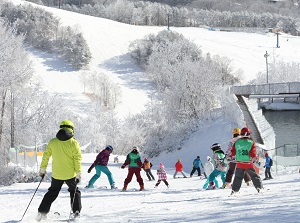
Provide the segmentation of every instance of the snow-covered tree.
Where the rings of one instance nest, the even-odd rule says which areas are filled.
[[[273,61],[275,62],[269,64],[268,67],[269,67],[268,74],[268,83],[276,83],[291,82],[300,81],[300,75],[299,77],[300,69],[300,64],[295,62],[285,62],[281,60],[279,61]],[[251,82],[252,84],[256,84],[267,83],[267,74],[264,72],[260,72],[259,74],[258,72],[256,79]]]
[[[113,83],[109,77],[106,74],[102,73],[94,72],[88,73],[90,72],[83,72],[82,75],[81,79],[84,80],[85,86],[85,93],[89,95],[96,103],[106,108],[115,108],[119,100],[120,94],[121,96],[120,88],[117,84]]]
[[[134,42],[133,53],[133,58],[137,58],[139,63],[145,67],[147,75],[156,85],[158,90],[157,97],[161,102],[154,103],[149,107],[149,111],[144,117],[148,118],[144,123],[145,128],[151,126],[151,130],[147,130],[146,139],[145,138],[147,152],[152,155],[157,155],[159,152],[159,145],[168,150],[173,150],[175,145],[180,145],[181,141],[189,130],[191,125],[205,117],[212,111],[225,105],[224,101],[230,102],[219,95],[229,95],[224,93],[228,86],[234,84],[240,81],[240,72],[234,72],[229,59],[224,58],[217,56],[212,57],[209,55],[203,56],[199,47],[185,38],[181,35],[177,33],[168,31],[162,31],[155,36],[151,35],[140,41]],[[158,117],[153,117],[154,113]]]
[[[91,59],[91,55],[87,44],[81,33],[77,32],[73,28],[69,27],[66,28],[59,25],[59,20],[50,13],[40,8],[29,5],[15,5],[11,3],[6,3],[0,9],[0,17],[5,17],[9,22],[9,24],[15,24],[17,31],[25,36],[25,40],[29,45],[47,52],[56,53],[63,56],[66,61],[74,67],[78,69],[85,67]],[[61,37],[62,33],[67,34]]]
[[[1,153],[5,155],[5,148],[7,148],[7,142],[9,141],[3,142],[4,138],[6,137],[10,138],[9,142],[10,142],[12,147],[14,143],[14,124],[15,126],[14,119],[14,95],[18,88],[23,85],[28,81],[32,74],[32,69],[27,52],[24,49],[23,44],[24,36],[20,35],[16,35],[16,29],[8,27],[10,26],[2,20],[0,20],[0,50],[1,54],[0,67],[0,95],[1,93],[0,101],[1,105],[0,124],[0,143]],[[9,122],[11,127],[9,130],[7,127]],[[10,137],[6,134],[9,132]],[[0,157],[7,157],[4,155]]]

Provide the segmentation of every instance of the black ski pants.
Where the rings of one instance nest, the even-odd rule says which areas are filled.
[[[146,174],[147,178],[148,176],[149,181],[154,180],[155,180],[155,179],[151,171],[151,169],[147,169],[145,170]]]
[[[259,175],[255,172],[254,168],[243,169],[241,168],[236,168],[234,180],[232,186],[232,190],[236,192],[238,192],[240,189],[245,172],[247,172],[250,176],[254,186],[257,189],[261,189],[263,188],[261,179]]]
[[[193,167],[192,172],[191,170],[190,177],[191,175],[191,178],[197,169],[198,175],[199,176],[201,176],[201,172],[200,167],[196,168],[197,167]]]
[[[44,213],[48,213],[50,210],[51,205],[55,200],[58,196],[64,182],[67,184],[70,195],[71,205],[73,213],[74,213],[78,210],[80,212],[82,207],[81,202],[81,193],[78,189],[77,184],[74,178],[67,180],[59,180],[52,178],[52,180],[51,185],[47,192],[44,196],[42,201],[38,209],[38,212]]]
[[[265,170],[265,178],[267,179],[272,178],[270,169],[272,168],[270,167],[266,167]]]
[[[228,170],[226,174],[226,179],[224,180],[228,183],[231,183],[232,181],[233,176],[235,171],[236,165],[236,163],[232,162],[231,163],[230,161]],[[244,179],[245,183],[249,182],[251,179],[248,173],[245,170]]]
[[[155,185],[156,188],[161,182],[162,181],[164,182],[166,186],[169,186],[169,184],[166,179],[162,180],[161,180],[159,179]]]

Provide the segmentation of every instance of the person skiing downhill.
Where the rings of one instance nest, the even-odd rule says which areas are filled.
[[[111,145],[107,145],[104,150],[101,151],[97,156],[95,160],[88,170],[87,172],[90,173],[93,168],[95,167],[96,171],[95,175],[91,178],[87,186],[87,188],[93,188],[96,181],[101,175],[101,172],[103,172],[108,178],[109,183],[111,187],[111,189],[117,189],[116,185],[115,187],[115,182],[112,174],[108,168],[107,165],[108,165],[109,157],[113,150],[113,148]]]
[[[52,204],[58,196],[61,189],[64,183],[67,184],[70,195],[71,206],[73,214],[71,215],[75,218],[80,216],[80,212],[82,207],[81,202],[81,193],[77,186],[81,179],[81,173],[82,167],[81,162],[82,158],[81,151],[79,143],[75,140],[74,135],[74,124],[69,120],[65,120],[60,123],[60,128],[55,138],[51,139],[46,148],[44,152],[40,168],[39,174],[42,178],[45,176],[48,163],[51,156],[52,158],[52,178],[51,185],[48,190],[48,191],[44,196],[40,205],[38,209],[38,214],[35,220],[40,221],[46,218],[46,216],[49,211]]]
[[[225,183],[225,178],[228,164],[227,163],[225,155],[221,148],[221,146],[219,143],[215,143],[211,146],[211,150],[213,151],[213,158],[215,167],[214,171],[210,174],[208,178],[209,182],[209,187],[206,189],[216,189],[216,186],[214,182],[216,178],[216,177],[220,175],[222,180],[223,186]]]
[[[236,141],[240,138],[241,131],[240,128],[234,128],[232,132],[233,136],[228,145],[227,151],[226,152],[226,156],[228,157],[232,157],[232,159],[234,159],[236,158],[232,156],[231,151],[232,147]],[[223,186],[223,188],[231,188],[232,179],[235,171],[236,165],[236,163],[234,162],[229,162],[228,165],[228,170],[226,174],[226,180],[225,178],[226,183]],[[248,187],[249,186],[251,185],[251,179],[248,173],[246,172],[245,171],[244,180]]]
[[[167,180],[167,177],[166,172],[164,168],[164,166],[161,162],[160,164],[160,168],[157,170],[158,180],[156,184],[155,183],[155,187],[156,189],[161,182],[162,180],[165,184],[169,189],[169,184]]]
[[[139,183],[140,187],[140,191],[144,190],[144,183],[140,173],[142,165],[142,164],[139,152],[139,148],[135,146],[134,146],[132,151],[128,154],[124,163],[121,167],[123,169],[128,165],[129,165],[128,172],[128,174],[124,182],[124,186],[122,190],[126,192],[127,188],[128,185],[131,181],[134,174],[136,175],[137,181]]]
[[[174,180],[175,179],[178,172],[179,172],[184,176],[182,177],[187,178],[184,172],[183,171],[183,165],[180,158],[179,158],[175,165],[175,172],[173,176]]]
[[[265,178],[263,180],[273,179],[273,177],[271,175],[271,170],[270,172],[271,168],[271,159],[267,152],[266,151],[265,156],[266,159],[264,167],[265,169]]]
[[[190,176],[191,178],[197,169],[198,175],[199,176],[201,176],[201,171],[200,167],[202,164],[201,159],[200,161],[200,156],[196,156],[198,157],[193,161],[193,168],[190,174]]]
[[[143,163],[142,167],[146,173],[146,177],[147,176],[149,181],[154,180],[155,180],[155,179],[151,171],[152,165],[153,167],[152,163],[147,159],[149,158],[145,158]]]
[[[234,180],[232,185],[232,189],[231,196],[235,193],[239,192],[244,175],[246,171],[250,176],[253,183],[253,184],[259,193],[263,188],[262,182],[260,177],[256,172],[254,168],[254,164],[253,161],[255,161],[256,157],[256,148],[255,144],[251,138],[250,134],[251,134],[250,130],[246,127],[244,127],[241,131],[241,138],[236,141],[231,150],[232,157],[235,156],[236,162],[236,168]]]
[[[207,161],[204,165],[204,171],[207,175],[208,176],[213,172],[214,168],[214,166],[211,160],[211,157],[209,156],[207,156]],[[209,177],[207,177],[207,179],[204,185],[203,184],[203,189],[206,189],[208,186],[210,182],[209,181]],[[214,180],[214,185],[217,187],[215,188],[219,188],[218,180],[215,177]]]

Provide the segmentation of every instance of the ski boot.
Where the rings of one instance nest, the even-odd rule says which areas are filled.
[[[212,190],[216,189],[216,185],[215,187],[214,182],[210,182],[208,187],[207,190]]]
[[[223,185],[224,190],[225,189],[230,189],[231,187],[231,183],[227,182]]]
[[[114,183],[112,186],[111,184],[111,189],[114,190],[114,189],[118,189],[115,185]]]
[[[264,188],[256,188],[259,194],[260,193],[264,193]]]
[[[75,221],[75,219],[80,218],[80,212],[78,211],[74,212],[76,213],[71,213],[69,219],[71,221]]]
[[[124,186],[122,190],[122,191],[126,191],[127,189],[127,185],[125,183]]]
[[[35,219],[36,219],[37,222],[41,222],[39,221],[43,220],[47,219],[47,214],[46,213],[38,212],[38,214]]]
[[[144,188],[144,185],[141,185],[140,187],[140,191],[146,190]]]
[[[238,193],[240,192],[232,190],[230,195],[232,196],[237,194]]]
[[[252,186],[252,182],[251,181],[247,181],[249,182],[246,182],[247,186]]]

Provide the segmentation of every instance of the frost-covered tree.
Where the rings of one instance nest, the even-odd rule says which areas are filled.
[[[8,27],[10,26],[2,20],[0,20],[0,50],[1,54],[0,67],[0,95],[1,93],[0,101],[1,105],[0,124],[0,143],[1,153],[5,155],[5,149],[7,146],[3,140],[6,137],[10,138],[11,145],[13,145],[14,137],[14,95],[17,89],[28,81],[32,74],[32,70],[30,61],[27,53],[24,49],[23,44],[24,36],[20,35],[16,35],[16,29]],[[11,124],[10,130],[6,127],[9,122]],[[10,137],[4,134],[8,132],[9,131]],[[7,156],[0,156],[4,158]]]
[[[269,64],[268,67],[269,67],[268,74],[268,83],[278,83],[291,82],[300,81],[300,75],[299,77],[300,69],[300,63],[294,62],[285,62],[281,60],[279,61],[273,61],[275,62]],[[251,82],[252,84],[256,84],[267,83],[267,74],[264,72],[259,72],[257,75],[256,79]]]
[[[82,73],[81,78],[84,82],[85,86],[85,93],[89,95],[96,103],[103,106],[107,108],[115,108],[119,101],[119,98],[121,94],[120,88],[118,85],[111,81],[111,80],[106,74],[102,73],[95,72],[87,73],[89,72],[86,72]]]
[[[63,5],[64,9],[86,14],[102,17],[115,20],[126,23],[140,25],[161,25],[166,26],[169,18],[170,26],[194,26],[229,27],[233,29],[240,28],[264,28],[275,27],[280,20],[284,20],[282,30],[293,35],[297,35],[295,24],[299,19],[299,7],[293,4],[288,3],[288,1],[271,4],[267,1],[262,0],[258,1],[247,1],[233,0],[221,1],[217,0],[211,1],[203,0],[193,1],[188,4],[183,2],[172,4],[168,1],[154,1],[156,2],[142,1],[117,0],[113,1],[102,1],[96,4],[86,5],[81,5],[79,9],[75,3],[72,5]]]
[[[63,27],[59,25],[59,20],[50,13],[38,7],[34,7],[30,5],[15,5],[11,3],[6,3],[1,6],[0,11],[0,17],[5,17],[9,22],[9,24],[14,24],[18,33],[25,35],[25,40],[29,45],[47,52],[59,54],[70,64],[77,69],[81,69],[88,65],[91,59],[91,55],[87,44],[81,33],[77,32],[72,27]]]
[[[106,9],[106,14],[110,16],[113,20],[126,23],[130,23],[133,12],[134,6],[132,2],[124,0],[117,0],[116,2],[109,5]]]
[[[239,72],[234,72],[230,60],[217,56],[203,55],[199,47],[185,38],[181,35],[177,33],[168,31],[163,31],[155,35],[150,35],[140,41],[136,41],[132,47],[133,57],[137,59],[138,63],[143,65],[149,78],[156,84],[158,90],[157,95],[160,101],[149,106],[147,115],[144,115],[147,119],[142,126],[151,126],[151,130],[147,131],[145,142],[147,152],[152,155],[157,155],[162,147],[163,148],[170,151],[180,144],[186,134],[193,124],[205,117],[212,111],[221,107],[225,107],[231,101],[225,98],[230,96],[225,93],[227,86],[236,83],[240,81]]]
[[[60,46],[63,45],[62,52],[64,56],[64,59],[74,67],[80,69],[84,67],[88,64],[91,59],[91,54],[89,50],[88,51],[88,46],[81,33],[76,34],[71,31],[71,29],[67,29],[71,35],[66,36],[66,35],[63,37],[68,37],[63,39],[63,40],[58,37]]]

